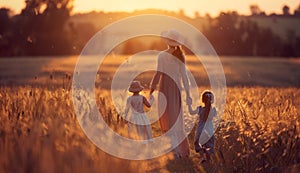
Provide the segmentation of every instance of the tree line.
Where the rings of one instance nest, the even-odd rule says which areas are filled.
[[[300,36],[293,35],[288,41],[283,39],[279,36],[273,33],[271,29],[267,28],[259,27],[257,23],[253,21],[246,17],[242,18],[235,12],[229,12],[227,13],[222,13],[216,18],[210,20],[208,27],[204,28],[203,32],[204,34],[212,44],[218,53],[222,55],[232,55],[255,56],[267,56],[290,57],[300,57],[300,52],[299,50],[300,46]],[[289,32],[294,33],[291,31],[287,31],[287,35]]]
[[[25,8],[18,14],[11,16],[11,10],[6,8],[1,8],[0,11],[0,56],[26,56],[49,55],[69,54],[71,49],[70,34],[65,29],[65,25],[69,19],[72,8],[71,1],[67,0],[51,0],[47,1],[37,0],[27,0]]]
[[[72,0],[53,0],[49,1],[35,0],[26,1],[26,6],[19,14],[11,15],[11,10],[6,8],[0,8],[0,56],[4,57],[11,56],[69,55],[72,54],[79,54],[82,49],[89,39],[101,28],[97,28],[90,23],[78,23],[70,22],[72,7]],[[257,23],[244,16],[239,15],[237,12],[222,12],[216,17],[206,16],[207,24],[199,28],[196,18],[199,18],[199,14],[193,19],[186,16],[181,9],[178,13],[171,14],[188,22],[193,21],[193,23],[209,40],[219,55],[254,56],[270,56],[293,57],[300,57],[300,37],[290,32],[289,40],[284,40],[279,36],[273,33],[271,29],[267,28],[259,27]],[[144,44],[141,40],[131,39],[123,44],[120,53],[129,54],[135,53],[142,50],[153,49],[161,49],[166,48],[164,44],[156,40],[151,44]],[[257,7],[249,6],[253,15],[264,15]],[[283,8],[285,15],[289,14],[287,6]],[[295,18],[299,14],[295,12]],[[106,17],[103,13],[102,17]]]

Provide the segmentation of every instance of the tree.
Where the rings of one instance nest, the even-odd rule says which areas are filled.
[[[300,17],[300,4],[296,10],[295,8],[294,15]]]
[[[180,17],[186,16],[185,15],[185,11],[183,9],[179,9],[179,12],[178,13]]]
[[[261,12],[261,10],[258,5],[250,5],[251,16],[252,15],[259,15]]]
[[[214,19],[210,22],[209,27],[206,27],[203,32],[208,39],[214,47],[218,54],[225,55],[233,55],[256,56],[281,56],[282,40],[277,36],[269,29],[259,27],[258,24],[252,21],[248,18],[242,18],[235,12],[228,12],[226,13],[221,13],[218,17]]]
[[[1,8],[0,11],[0,24],[1,22],[0,29],[0,55],[5,56],[9,56],[10,54],[10,50],[12,46],[13,45],[9,44],[9,43],[11,39],[12,35],[11,29],[12,31],[12,25],[10,17],[9,18],[10,9],[5,8]]]
[[[74,22],[70,22],[68,25],[69,33],[70,31],[71,36],[72,44],[71,42],[72,47],[72,51],[69,53],[76,54],[80,53],[80,52],[89,40],[97,31],[94,25],[90,23],[86,22],[74,24]]]
[[[194,18],[196,19],[201,17],[198,11],[195,11],[194,14]]]
[[[42,55],[61,54],[65,54],[70,52],[71,47],[68,38],[68,34],[66,31],[66,24],[69,18],[72,7],[72,0],[26,0],[26,6],[19,15],[14,16],[14,25],[15,31],[14,35],[20,40],[16,42],[16,55]]]
[[[132,38],[134,39],[127,40],[127,41],[123,43],[123,48],[122,53],[125,54],[135,54],[144,50],[147,50],[145,45],[141,41],[136,38]]]
[[[1,22],[0,29],[0,35],[3,35],[9,28],[11,24],[9,16],[10,9],[6,8],[1,8],[0,11],[0,24]]]
[[[289,6],[285,5],[284,5],[282,9],[283,15],[285,16],[289,16],[290,14],[290,10]]]
[[[211,42],[218,53],[228,55],[237,54],[240,44],[241,38],[239,37],[238,28],[236,27],[238,23],[238,14],[235,12],[230,12],[226,13],[222,12],[217,18],[211,21],[210,22],[209,27],[204,29],[203,33],[210,41]]]

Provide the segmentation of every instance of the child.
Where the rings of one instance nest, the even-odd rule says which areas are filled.
[[[190,114],[195,115],[193,114],[198,114],[199,116],[199,120],[196,131],[194,141],[195,151],[198,152],[202,151],[204,156],[200,158],[200,163],[204,163],[207,159],[209,160],[214,158],[209,157],[214,153],[214,138],[213,134],[214,132],[213,125],[212,121],[214,116],[216,116],[216,110],[213,106],[212,108],[212,104],[214,101],[214,96],[212,92],[207,90],[202,93],[202,101],[205,105],[204,107],[200,106],[197,107],[194,111],[191,106],[192,102],[191,100],[189,101],[188,106]],[[204,140],[202,137],[200,141],[200,136],[201,134],[207,138],[209,140]],[[202,142],[206,142],[204,143],[202,145]]]
[[[139,94],[143,89],[139,81],[133,81],[130,86],[128,90],[133,93],[133,95],[129,97],[128,97],[126,105],[125,114],[126,119],[131,123],[128,123],[128,133],[131,134],[134,130],[136,128],[138,134],[138,138],[142,140],[148,140],[152,141],[152,135],[150,123],[144,109],[144,105],[148,107],[150,109],[151,105],[145,97]],[[128,118],[128,114],[131,109],[131,113],[129,117]],[[153,100],[152,95],[149,101]],[[148,141],[142,141],[145,143]]]

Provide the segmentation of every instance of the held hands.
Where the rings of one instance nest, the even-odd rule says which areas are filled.
[[[150,111],[155,99],[154,98],[152,94],[151,94],[147,100],[146,98],[146,105],[144,102],[144,110],[145,112],[149,112]]]
[[[127,117],[127,113],[125,113],[122,119],[123,119],[124,124],[129,124],[129,122],[126,117]]]
[[[192,103],[192,98],[189,96],[187,96],[186,99],[186,103],[187,105],[191,105]]]
[[[125,118],[124,120],[124,124],[128,124],[129,122],[129,120],[128,122]]]
[[[154,96],[151,94],[150,94],[149,98],[149,102],[151,106],[152,106],[155,100]]]
[[[186,103],[188,106],[189,114],[194,115],[198,113],[198,109],[196,107],[195,111],[192,107],[192,98],[189,96],[188,95],[186,99]]]

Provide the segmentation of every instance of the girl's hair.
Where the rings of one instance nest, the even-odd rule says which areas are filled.
[[[176,57],[183,63],[185,63],[185,59],[183,53],[183,52],[180,46],[175,46],[175,49],[172,53],[172,55]]]
[[[209,115],[211,107],[211,105],[214,101],[214,96],[212,92],[210,91],[204,91],[202,95],[202,101],[205,105],[205,108],[204,121],[206,121]]]

